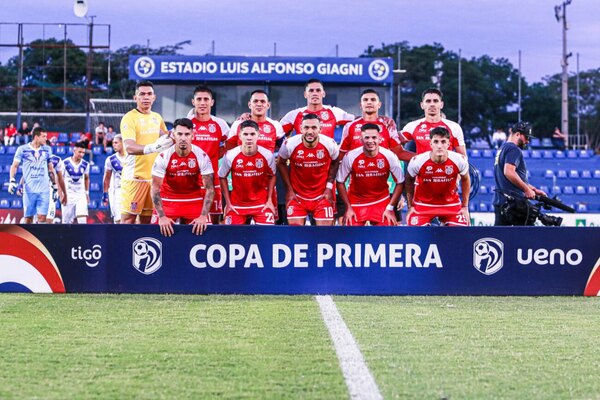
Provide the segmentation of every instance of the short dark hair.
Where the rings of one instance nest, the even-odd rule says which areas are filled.
[[[215,98],[214,93],[210,88],[204,85],[200,85],[196,86],[193,92],[194,97],[196,93],[201,92],[209,93],[212,99],[214,99]]]
[[[422,92],[421,99],[422,101],[426,95],[429,94],[436,94],[441,98],[439,99],[443,99],[443,95],[442,91],[436,88],[428,88]]]
[[[261,89],[257,89],[257,90],[252,91],[250,95],[250,99],[254,94],[263,94],[267,96],[267,98],[269,97],[268,94],[265,90]]]
[[[320,123],[320,119],[316,114],[312,113],[307,113],[309,114],[305,114],[302,118],[302,121],[312,119],[317,119]]]
[[[447,138],[450,138],[450,134],[449,130],[446,127],[440,126],[430,129],[429,136],[431,140],[434,136],[439,136]]]
[[[360,98],[366,94],[375,94],[379,97],[378,98],[380,97],[378,92],[375,90],[370,88],[368,89],[363,90],[360,96]]]
[[[148,80],[141,80],[143,81],[138,81],[136,84],[135,90],[137,91],[140,87],[145,86],[154,88],[154,86],[152,82]]]
[[[245,128],[252,128],[258,132],[259,131],[259,127],[257,123],[255,121],[251,120],[244,120],[240,125],[240,131]]]
[[[314,78],[310,78],[306,83],[304,87],[304,91],[305,90],[307,89],[309,84],[315,83],[319,83],[320,85],[324,87],[323,82],[321,80]]]
[[[180,119],[176,119],[173,124],[173,129],[174,129],[178,126],[182,126],[187,128],[191,130],[193,130],[193,123],[190,119],[186,118],[178,118]]]
[[[366,130],[373,129],[377,130],[377,132],[381,132],[381,129],[379,125],[372,123],[367,123],[363,125],[362,125],[360,129],[361,129],[361,132],[365,132]]]
[[[44,131],[41,127],[37,127],[33,129],[32,133],[32,137],[40,136]]]
[[[88,148],[87,144],[83,141],[78,141],[80,142],[76,142],[74,145],[75,148],[81,148],[86,149]]]

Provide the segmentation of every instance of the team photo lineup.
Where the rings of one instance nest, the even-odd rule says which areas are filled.
[[[249,112],[242,114],[232,125],[212,114],[216,95],[208,86],[197,86],[191,96],[192,108],[186,116],[175,120],[170,131],[160,115],[151,109],[157,97],[152,81],[138,81],[133,98],[137,106],[122,117],[119,133],[111,135],[112,154],[105,159],[102,203],[110,209],[114,223],[157,223],[163,236],[173,235],[175,223],[191,225],[193,233],[202,234],[209,224],[307,225],[394,226],[402,224],[401,210],[406,206],[405,225],[413,226],[443,225],[468,227],[471,180],[463,131],[458,124],[445,118],[443,96],[439,89],[429,88],[422,93],[420,106],[425,114],[398,130],[392,118],[378,114],[382,104],[378,92],[373,89],[363,90],[358,100],[362,114],[355,116],[337,107],[324,104],[326,93],[323,82],[311,78],[303,87],[307,106],[290,111],[279,121],[267,117],[270,106],[268,92],[259,89],[252,92],[248,104]],[[34,127],[30,143],[19,146],[10,169],[9,192],[23,196],[24,223],[55,222],[57,202],[62,208],[62,223],[87,223],[90,186],[90,163],[84,157],[90,146],[85,142],[75,143],[71,157],[63,159],[53,155],[43,127]],[[531,138],[531,126],[520,121],[514,125],[496,160],[495,178],[498,189],[530,199],[547,194],[527,183],[527,173],[521,152]],[[524,225],[523,221],[506,218],[505,196],[497,194],[494,200],[496,225]],[[344,127],[340,144],[335,141],[334,133],[337,126]],[[106,127],[101,123],[95,135],[106,136]],[[17,183],[17,169],[23,163],[23,177]],[[414,145],[415,153],[403,146]]]

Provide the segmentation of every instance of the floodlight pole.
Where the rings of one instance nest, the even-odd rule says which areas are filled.
[[[86,125],[85,129],[86,133],[91,132],[90,115],[90,98],[92,74],[93,62],[93,32],[94,20],[95,16],[90,16],[89,31],[89,47],[87,57],[86,80],[86,89],[85,94],[86,108]]]
[[[17,129],[20,129],[21,123],[22,102],[23,88],[23,72],[24,64],[23,60],[24,56],[23,51],[24,44],[23,29],[23,24],[19,22],[18,27],[18,36],[17,40],[19,50],[18,61],[17,89],[17,119],[16,123]]]
[[[572,54],[567,52],[567,32],[568,28],[567,24],[566,9],[567,5],[571,4],[572,0],[565,0],[561,5],[555,6],[555,16],[558,22],[562,22],[562,31],[563,47],[561,63],[562,68],[561,113],[561,130],[565,137],[566,148],[569,148],[569,126],[568,103],[568,59]]]

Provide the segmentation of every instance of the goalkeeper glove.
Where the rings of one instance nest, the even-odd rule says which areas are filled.
[[[8,192],[11,194],[15,194],[17,187],[18,186],[15,178],[10,178],[10,182],[8,188]]]
[[[102,198],[102,202],[104,205],[108,205],[109,201],[108,194],[107,192],[103,192]]]
[[[157,153],[166,150],[174,144],[173,140],[167,135],[163,135],[157,139],[157,141],[151,144],[145,146],[143,152],[144,154]]]
[[[56,184],[53,184],[52,189],[53,190],[52,195],[52,199],[55,203],[56,202],[60,199],[59,198],[58,188]]]

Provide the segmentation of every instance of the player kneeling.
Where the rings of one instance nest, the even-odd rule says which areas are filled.
[[[185,117],[174,122],[173,134],[175,141],[175,145],[162,152],[157,156],[152,169],[152,199],[155,210],[154,222],[159,224],[161,233],[166,236],[171,236],[174,232],[173,224],[178,221],[182,224],[191,224],[193,233],[202,234],[210,222],[209,213],[214,196],[213,171],[211,162],[207,154],[198,147],[192,144],[192,137],[193,126],[192,121]],[[203,184],[206,189],[203,199]]]
[[[469,167],[467,159],[462,155],[448,150],[450,143],[450,133],[445,127],[436,127],[430,131],[430,137],[431,151],[413,157],[407,168],[406,187],[409,210],[407,217],[408,226],[421,226],[430,225],[433,218],[438,217],[443,225],[456,226],[469,226],[468,202],[470,189]],[[457,185],[457,179],[460,179],[462,202],[458,195]]]
[[[239,137],[242,144],[228,151],[223,158],[222,164],[219,170],[219,175],[222,191],[226,204],[224,212],[225,218],[225,224],[231,225],[248,224],[252,221],[258,225],[273,225],[275,221],[275,207],[271,200],[275,184],[275,163],[273,154],[266,149],[257,145],[259,134],[259,128],[257,123],[251,120],[240,123]],[[232,190],[229,189],[227,177],[231,172]]]

